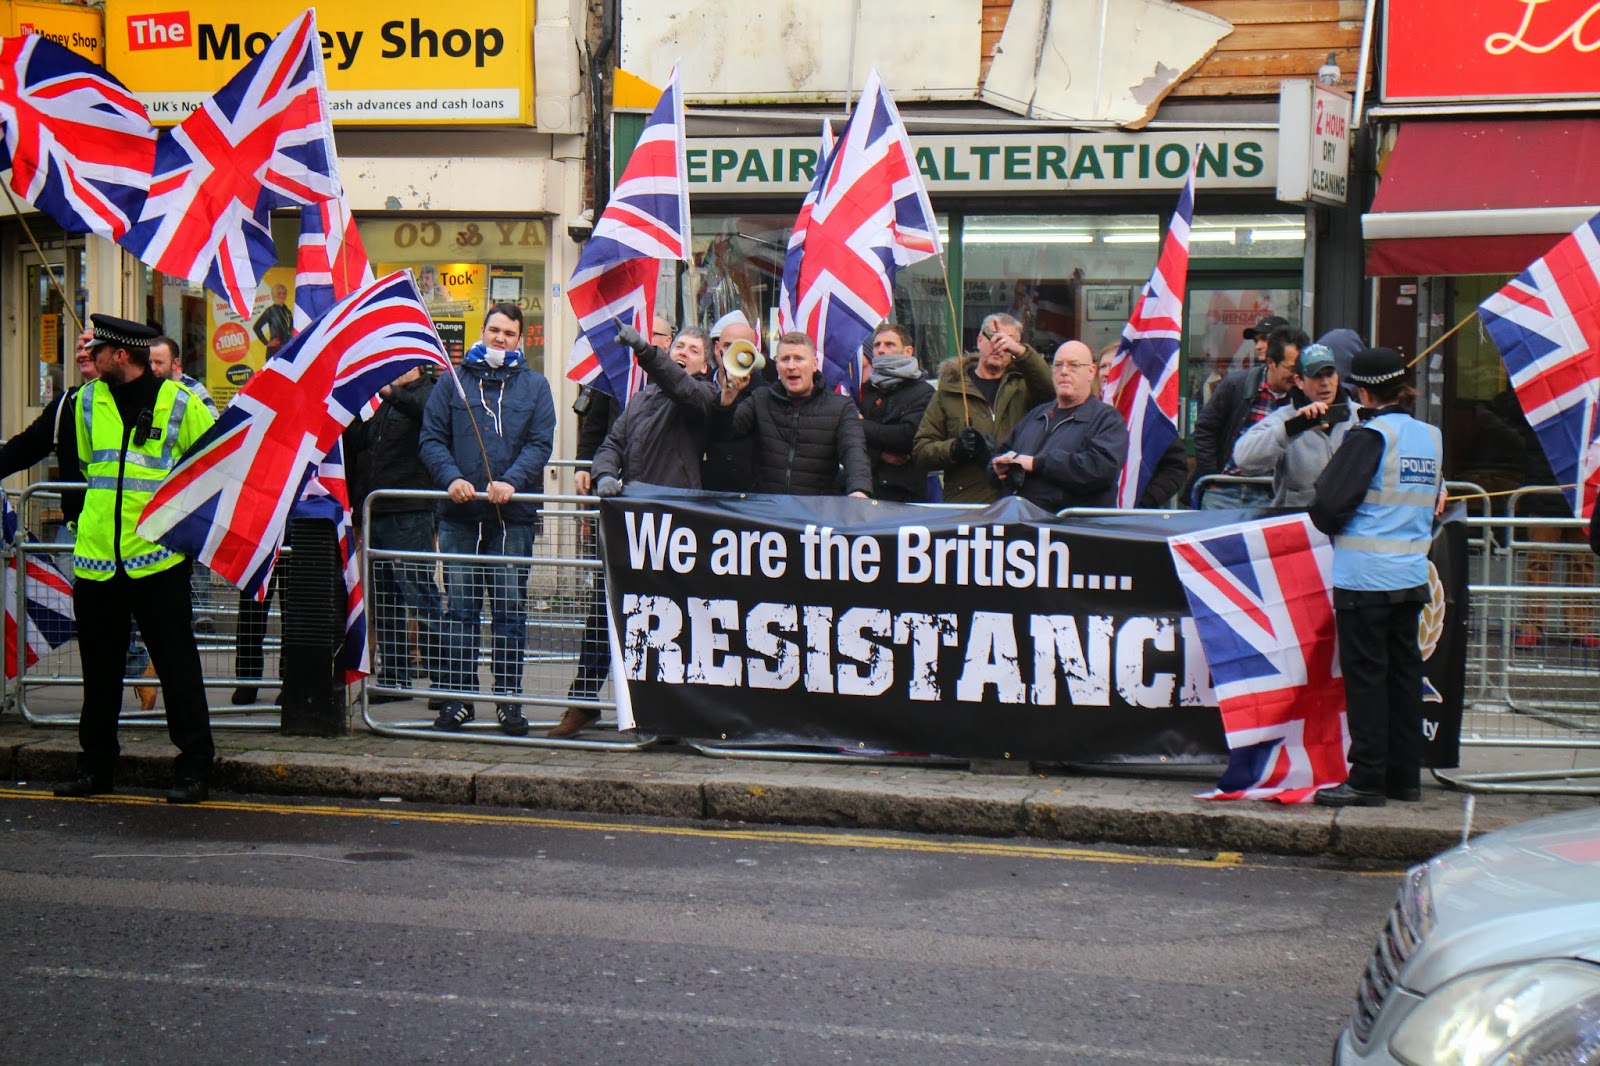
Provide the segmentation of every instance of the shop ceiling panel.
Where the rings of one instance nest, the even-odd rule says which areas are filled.
[[[1165,0],[1015,0],[983,88],[983,100],[1031,118],[1070,121],[1110,121],[1133,129],[1150,121],[1163,98],[1206,59],[1233,27],[1224,19]]]
[[[680,61],[687,101],[722,104],[840,102],[859,90],[874,64],[897,101],[974,99],[977,95],[982,23],[982,0],[794,0],[770,5],[734,5],[715,0],[630,0],[622,5],[621,67],[655,84],[664,83],[674,63]]]

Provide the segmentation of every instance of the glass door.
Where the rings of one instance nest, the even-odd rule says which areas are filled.
[[[1266,315],[1280,316],[1296,327],[1301,325],[1303,296],[1298,274],[1192,277],[1185,305],[1185,323],[1182,380],[1181,432],[1188,438],[1200,411],[1221,379],[1230,371],[1253,366],[1256,360],[1254,341],[1245,339],[1242,333]]]
[[[74,244],[46,246],[43,257],[29,249],[22,257],[25,284],[25,311],[22,324],[23,369],[25,406],[24,425],[31,423],[64,390],[80,382],[72,356],[76,346],[77,324],[85,318],[87,282],[83,244]],[[53,457],[45,473],[52,480],[60,473]]]

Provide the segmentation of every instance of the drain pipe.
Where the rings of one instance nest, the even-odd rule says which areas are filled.
[[[619,0],[604,0],[602,11],[601,38],[597,45],[589,51],[589,63],[591,114],[589,128],[589,162],[592,178],[592,206],[596,220],[603,213],[611,190],[610,159],[610,144],[605,93],[605,70],[616,44]]]

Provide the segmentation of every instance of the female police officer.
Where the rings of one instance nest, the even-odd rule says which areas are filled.
[[[1383,806],[1389,799],[1420,800],[1422,658],[1419,647],[1419,616],[1429,597],[1428,557],[1433,521],[1444,503],[1440,494],[1442,449],[1439,431],[1408,413],[1417,392],[1407,382],[1404,356],[1390,348],[1375,348],[1355,353],[1349,379],[1357,388],[1365,422],[1349,434],[1316,483],[1310,521],[1333,538],[1333,594],[1350,733],[1348,781],[1317,793],[1315,803],[1326,806]]]

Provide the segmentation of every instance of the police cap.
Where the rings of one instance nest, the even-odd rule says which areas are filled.
[[[157,330],[138,322],[103,314],[92,314],[90,318],[93,329],[91,348],[106,344],[124,348],[146,348],[161,335]]]
[[[1355,353],[1352,359],[1349,380],[1355,383],[1369,386],[1381,384],[1404,376],[1407,369],[1405,357],[1393,348],[1365,348]]]

